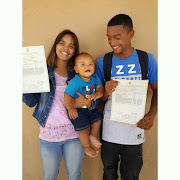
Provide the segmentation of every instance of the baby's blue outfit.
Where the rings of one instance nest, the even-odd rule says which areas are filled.
[[[92,74],[94,75],[91,75],[91,78],[89,82],[87,82],[82,79],[77,75],[71,80],[70,81],[64,93],[68,94],[69,95],[74,98],[76,98],[79,96],[75,93],[77,92],[81,93],[83,95],[88,98],[90,94],[95,93],[96,91],[96,87],[102,84],[99,78],[96,74]],[[80,131],[88,128],[90,125],[91,124],[99,120],[101,120],[101,115],[98,111],[94,110],[96,109],[90,110],[86,107],[81,107],[83,108],[77,108],[78,114],[78,116],[75,120],[71,119],[72,124],[73,124],[76,131]]]

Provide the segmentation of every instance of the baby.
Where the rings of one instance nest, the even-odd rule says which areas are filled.
[[[75,129],[79,134],[79,138],[81,143],[85,149],[85,153],[89,156],[91,157],[95,157],[98,155],[98,151],[95,150],[95,148],[100,148],[101,144],[97,138],[97,134],[98,134],[101,123],[101,116],[99,112],[94,109],[90,110],[85,106],[75,109],[72,102],[72,98],[76,98],[77,96],[76,92],[78,92],[82,94],[90,100],[95,100],[102,97],[103,95],[104,90],[103,85],[102,85],[100,80],[96,74],[94,74],[95,70],[95,64],[93,59],[92,56],[86,53],[82,53],[77,56],[77,57],[76,56],[74,69],[77,74],[69,83],[65,91],[64,97],[65,105],[68,111],[69,117]]]

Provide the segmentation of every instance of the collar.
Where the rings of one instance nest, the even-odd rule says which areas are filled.
[[[54,67],[47,66],[49,76],[51,77],[54,76]]]

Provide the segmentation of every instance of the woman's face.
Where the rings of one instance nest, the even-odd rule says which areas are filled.
[[[60,41],[56,46],[57,61],[58,60],[68,61],[74,54],[75,50],[75,48],[74,41],[71,35],[67,34],[65,35],[64,35]]]

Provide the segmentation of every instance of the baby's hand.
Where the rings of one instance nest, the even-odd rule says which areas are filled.
[[[98,93],[94,93],[89,96],[89,100],[94,100],[94,101],[99,98],[99,97]]]
[[[68,110],[68,112],[70,119],[76,119],[78,116],[77,110],[75,108],[71,108],[73,109]]]

